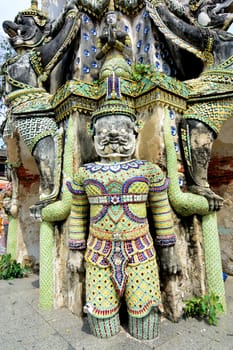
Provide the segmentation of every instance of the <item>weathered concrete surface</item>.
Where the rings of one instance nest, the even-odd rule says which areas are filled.
[[[182,320],[178,323],[172,323],[167,320],[163,320],[159,339],[157,340],[144,342],[138,341],[129,336],[127,332],[122,328],[121,332],[116,336],[107,340],[100,340],[90,335],[86,320],[74,315],[67,309],[63,309],[48,311],[41,311],[38,307],[38,275],[33,275],[27,278],[8,281],[0,281],[0,303],[1,307],[0,328],[0,349],[7,350],[45,350],[47,349],[54,350],[151,350],[155,349],[164,350],[231,350],[233,349],[233,277],[229,277],[225,283],[227,297],[228,311],[226,315],[221,316],[217,327],[207,325],[204,321],[198,321],[194,319]]]

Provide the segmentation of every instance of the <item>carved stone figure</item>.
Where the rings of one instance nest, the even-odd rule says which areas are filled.
[[[10,43],[15,50],[17,54],[6,62],[3,68],[5,79],[5,83],[6,103],[8,107],[7,120],[3,134],[5,141],[9,144],[13,139],[17,139],[17,133],[22,139],[34,157],[38,166],[40,174],[40,201],[32,210],[32,214],[36,216],[40,214],[35,212],[37,207],[43,207],[48,203],[55,200],[59,193],[61,168],[58,163],[62,150],[62,129],[57,125],[54,111],[50,101],[51,97],[49,90],[48,80],[52,70],[62,58],[72,43],[79,27],[78,11],[76,7],[72,2],[68,3],[57,23],[52,28],[48,18],[45,14],[38,10],[36,1],[32,1],[32,6],[29,10],[22,11],[17,15],[14,22],[6,21],[3,24],[3,29],[9,36]],[[21,163],[19,145],[16,143],[16,151],[14,155],[8,154],[8,160],[16,169]],[[62,83],[62,77],[57,83]]]
[[[132,47],[131,40],[127,32],[123,31],[123,23],[121,23],[120,18],[121,17],[119,13],[115,11],[114,2],[110,1],[109,10],[106,15],[106,19],[104,21],[101,35],[99,37],[97,44],[97,48],[99,48],[99,52],[97,53],[96,58],[98,60],[105,58],[104,63],[101,69],[100,78],[103,79],[111,75],[114,70],[116,75],[123,77],[130,78],[131,74],[131,68],[127,61],[132,62]]]
[[[210,210],[218,210],[222,207],[223,199],[216,194],[209,188],[208,179],[208,168],[211,152],[213,142],[219,132],[224,121],[232,116],[231,98],[232,92],[232,86],[228,82],[231,78],[233,46],[233,35],[224,31],[218,30],[217,31],[197,26],[191,25],[176,16],[163,4],[159,3],[157,7],[158,14],[168,28],[179,37],[190,43],[206,56],[204,71],[199,78],[187,81],[186,84],[190,90],[189,97],[189,107],[184,114],[184,119],[181,126],[181,135],[183,140],[185,160],[188,172],[189,188],[192,192],[205,196],[209,202]],[[153,12],[151,5],[148,8]]]
[[[98,109],[93,113],[92,126],[96,151],[100,158],[99,162],[85,164],[79,168],[72,182],[67,184],[73,195],[70,223],[69,247],[71,251],[69,264],[72,269],[82,270],[83,252],[86,248],[85,256],[86,266],[86,305],[83,309],[87,312],[90,327],[94,335],[101,338],[115,335],[120,329],[119,313],[121,297],[125,297],[129,318],[129,331],[131,335],[139,339],[154,339],[158,334],[158,325],[161,302],[156,256],[148,224],[146,203],[149,199],[154,225],[155,243],[158,250],[162,269],[169,273],[176,273],[179,269],[174,251],[174,245],[176,240],[167,195],[168,182],[158,166],[149,162],[134,159],[137,129],[135,115],[133,109],[119,100],[110,98]],[[118,78],[110,77],[109,86],[119,86]],[[89,207],[90,205],[90,225],[87,229]],[[120,95],[116,87],[114,94]],[[88,229],[88,238],[85,236]]]

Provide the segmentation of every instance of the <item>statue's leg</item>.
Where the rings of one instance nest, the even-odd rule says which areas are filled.
[[[222,205],[223,199],[212,191],[209,186],[208,179],[208,168],[211,155],[212,146],[214,141],[215,135],[214,131],[204,123],[200,121],[192,119],[182,119],[180,127],[181,135],[184,154],[184,161],[187,173],[187,177],[188,187],[191,192],[201,195],[205,196],[209,202],[210,210],[218,210]]]
[[[12,195],[9,208],[8,207],[9,213],[9,214],[13,216],[13,217],[17,217],[18,213],[19,206],[18,202],[19,188],[19,179],[17,175],[17,168],[12,167],[9,163],[6,167],[6,173],[8,181],[12,183]]]
[[[118,313],[113,316],[109,318],[103,319],[97,318],[88,314],[88,323],[91,331],[93,335],[99,338],[108,338],[115,335],[119,333],[120,329],[120,322],[119,315]]]
[[[126,286],[125,297],[129,318],[129,333],[135,338],[143,340],[148,340],[156,338],[158,336],[160,315],[159,309],[162,308],[161,301],[159,278],[157,264],[155,258],[154,259],[146,261],[135,266],[128,265],[127,269],[128,279]]]
[[[19,144],[19,139],[20,139],[17,127],[16,126],[13,121],[14,119],[9,116],[6,122],[1,131],[4,141],[6,145],[7,154],[6,175],[8,181],[12,183],[12,194],[9,212],[15,218],[18,214],[18,206],[19,184],[19,179],[17,173],[17,169],[21,166],[22,162],[21,155],[21,150]]]
[[[196,185],[205,188],[209,188],[209,186],[207,178],[208,166],[210,159],[212,146],[214,138],[214,133],[208,126],[201,122],[196,120],[187,120],[183,119],[181,123],[181,132],[183,148],[185,153],[185,161],[188,172],[189,179],[189,185]]]
[[[55,156],[56,158],[55,150],[55,144],[54,140],[52,136],[47,136],[38,141],[34,148],[32,155],[35,159],[38,166],[39,171],[40,175],[40,195],[45,197],[51,195],[55,188],[55,174],[57,170],[55,167]]]
[[[141,318],[131,317],[133,316],[129,315],[129,332],[133,337],[138,339],[141,340],[151,340],[157,338],[159,334],[159,315],[158,311],[155,310],[157,309],[152,309],[147,315]]]
[[[88,321],[91,331],[96,337],[101,338],[105,338],[113,336],[120,332],[120,327],[119,311],[120,305],[120,298],[116,291],[114,286],[111,280],[111,270],[109,266],[103,267],[86,262],[86,303],[88,303],[84,306],[84,310],[88,315]]]
[[[40,175],[40,187],[39,191],[40,195],[39,197],[39,201],[34,205],[30,207],[30,214],[33,218],[37,220],[41,220],[41,210],[48,204],[55,201],[59,193],[60,180],[61,170],[61,165],[57,158],[59,158],[57,142],[57,135],[53,136],[47,136],[39,140],[36,144],[33,150],[32,154],[37,164]]]

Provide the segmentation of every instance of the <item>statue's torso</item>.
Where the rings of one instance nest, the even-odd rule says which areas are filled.
[[[6,66],[6,93],[8,94],[13,91],[24,88],[36,87],[38,86],[37,77],[36,73],[34,71],[31,66],[29,57],[29,53],[25,53],[25,54],[11,58],[8,62]]]
[[[98,163],[92,163],[85,165],[82,169],[82,175],[84,187],[90,203],[90,218],[91,226],[103,230],[115,232],[130,231],[141,227],[147,224],[147,212],[146,205],[148,198],[148,194],[151,186],[163,179],[163,175],[159,167],[151,163],[144,161],[133,160],[128,162],[106,164]]]

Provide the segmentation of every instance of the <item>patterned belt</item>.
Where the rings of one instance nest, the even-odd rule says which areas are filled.
[[[97,196],[89,196],[88,199],[90,204],[97,204],[95,205],[102,204],[109,205],[113,204],[114,205],[127,203],[146,202],[148,197],[147,193],[142,193],[144,194],[117,194]]]
[[[104,230],[91,226],[90,227],[90,234],[94,236],[99,239],[103,240],[118,241],[125,241],[135,239],[139,237],[143,236],[149,233],[149,228],[148,223],[145,224],[140,226],[140,227],[133,229],[129,231],[111,232]]]

